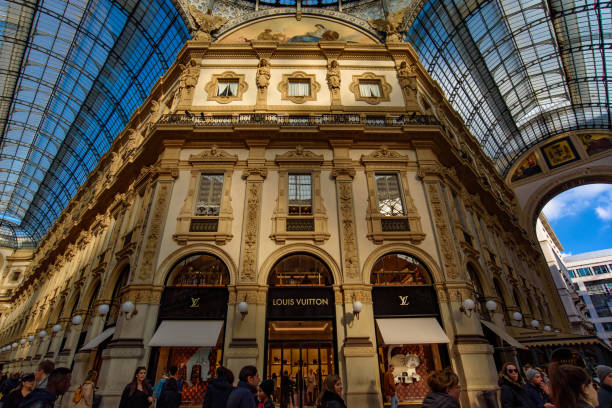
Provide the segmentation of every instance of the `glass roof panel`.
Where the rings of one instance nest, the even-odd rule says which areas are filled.
[[[157,79],[165,72],[188,37],[187,29],[171,0],[146,0],[127,4],[114,0],[40,0],[36,6],[28,2],[0,0],[0,51],[2,72],[13,70],[13,75],[0,74],[0,92],[4,92],[0,108],[0,127],[2,134],[0,145],[0,226],[23,236],[34,243],[42,237],[109,147],[132,113],[142,102]]]
[[[407,38],[415,47],[424,65],[445,91],[447,97],[463,118],[471,132],[476,136],[501,173],[506,174],[517,156],[534,145],[554,135],[571,130],[590,128],[611,128],[610,115],[611,81],[607,76],[607,67],[612,61],[612,2],[593,0],[574,1],[560,0],[493,0],[489,1],[447,0],[430,0],[425,4],[412,25]]]

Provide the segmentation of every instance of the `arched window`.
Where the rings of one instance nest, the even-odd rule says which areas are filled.
[[[208,254],[198,253],[184,258],[175,265],[172,270],[167,281],[167,286],[227,286],[230,280],[227,266],[217,257]]]
[[[479,304],[479,311],[482,317],[490,320],[489,312],[486,307],[486,302],[484,290],[480,279],[476,271],[471,263],[467,263],[467,270],[468,274],[473,286],[477,303]]]
[[[501,287],[497,279],[494,279],[493,282],[496,295],[499,299],[500,306],[503,314],[505,324],[507,325],[511,325],[507,311],[506,302],[502,292]]]
[[[513,297],[516,305],[519,309],[519,311],[523,316],[521,323],[521,325],[524,325],[524,314],[521,305],[520,300],[519,302],[520,297],[519,297],[517,292],[516,289],[513,289]]]
[[[429,272],[421,261],[409,255],[401,253],[392,253],[380,257],[373,266],[371,277],[371,284],[376,285],[390,285],[407,286],[430,285],[431,281]]]
[[[111,326],[115,324],[118,318],[121,301],[121,289],[127,285],[130,271],[130,265],[126,265],[121,272],[115,284],[111,298],[110,311],[107,315],[105,324],[105,328]]]
[[[313,286],[331,286],[333,282],[332,274],[326,264],[316,257],[308,254],[292,254],[278,261],[272,269],[268,281],[269,286],[296,286],[300,285]]]

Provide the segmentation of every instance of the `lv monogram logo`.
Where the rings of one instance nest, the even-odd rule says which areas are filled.
[[[398,296],[401,302],[401,306],[404,306],[409,305],[408,298],[408,296]]]
[[[199,308],[200,304],[200,298],[194,298],[192,297],[191,299],[192,303],[190,307],[193,308]]]

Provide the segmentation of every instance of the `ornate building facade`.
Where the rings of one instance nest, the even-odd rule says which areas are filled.
[[[425,395],[424,377],[429,371],[450,365],[460,376],[463,406],[484,407],[497,389],[497,365],[516,358],[514,335],[558,337],[570,333],[569,322],[541,251],[520,226],[516,197],[406,42],[395,42],[390,28],[386,44],[364,27],[323,14],[296,13],[288,15],[267,16],[225,32],[211,41],[210,32],[222,23],[209,15],[198,15],[199,35],[185,44],[171,68],[157,83],[38,246],[0,326],[1,357],[7,371],[31,371],[42,358],[73,367],[73,384],[79,384],[89,368],[98,369],[102,407],[114,407],[137,365],[146,365],[154,382],[169,365],[177,364],[186,383],[183,396],[186,405],[200,405],[211,374],[220,363],[237,373],[244,364],[255,364],[263,377],[280,379],[285,373],[295,381],[301,403],[308,407],[324,376],[335,371],[343,378],[348,406],[383,406],[380,377],[390,362],[396,366],[400,400],[417,404]]]

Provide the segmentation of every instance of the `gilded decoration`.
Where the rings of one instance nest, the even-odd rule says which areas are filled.
[[[148,231],[142,254],[140,269],[138,276],[140,280],[147,280],[152,276],[158,248],[158,244],[161,238],[162,229],[170,200],[170,193],[172,186],[170,182],[160,182],[159,186],[157,198],[151,219],[149,225],[149,231]]]
[[[211,32],[220,28],[229,20],[222,17],[212,15],[212,10],[208,9],[206,13],[194,6],[190,4],[189,9],[191,15],[195,21],[198,27],[198,30],[195,36],[195,40],[210,42],[211,40]]]
[[[232,71],[226,71],[220,74],[213,74],[210,81],[206,84],[205,89],[208,95],[207,100],[210,101],[215,101],[221,104],[226,104],[233,101],[240,101],[248,88],[248,84],[245,80],[245,74],[237,74]],[[238,86],[235,95],[219,95],[219,83],[223,83],[223,81],[236,81]]]
[[[434,218],[434,222],[440,243],[444,268],[447,275],[450,279],[457,279],[460,277],[450,232],[448,227],[443,209],[443,204],[437,188],[437,184],[432,182],[426,182],[426,189]]]
[[[567,137],[555,141],[542,147],[541,150],[549,168],[553,169],[562,166],[580,159],[569,137]]]
[[[321,184],[320,177],[321,169],[324,159],[322,155],[317,155],[312,152],[303,149],[302,145],[297,145],[295,150],[276,156],[275,161],[279,168],[278,198],[274,210],[272,220],[272,232],[269,237],[279,244],[284,244],[286,240],[312,240],[316,243],[324,243],[330,236],[327,225],[327,216],[321,192]],[[289,175],[298,173],[311,175],[312,198],[312,209],[311,214],[289,215],[288,189]],[[303,223],[304,228],[287,228],[290,223]]]
[[[403,37],[409,28],[403,23],[404,19],[408,12],[408,8],[403,8],[393,13],[391,16],[389,12],[385,12],[385,18],[381,19],[369,20],[368,23],[375,29],[386,34],[386,43],[399,43],[403,42]]]
[[[362,101],[372,105],[377,105],[384,101],[390,101],[390,95],[392,87],[386,81],[385,76],[381,75],[377,75],[371,72],[367,72],[360,75],[353,75],[353,79],[348,89],[353,93],[356,101]],[[380,88],[380,96],[361,96],[360,84],[369,83],[378,84]]]
[[[288,100],[293,102],[299,104],[309,101],[317,101],[317,95],[321,87],[319,83],[316,80],[314,74],[308,74],[302,71],[297,71],[290,74],[283,74],[282,80],[278,85],[278,89],[281,93],[281,100]],[[295,96],[289,95],[289,83],[292,81],[303,81],[309,83],[309,95],[299,96]]]

